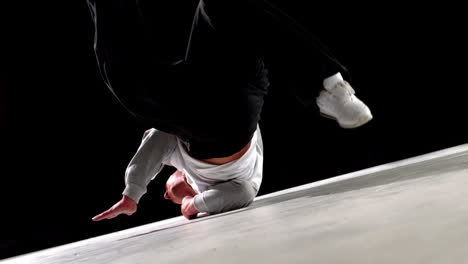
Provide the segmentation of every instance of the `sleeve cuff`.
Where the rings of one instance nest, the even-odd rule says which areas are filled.
[[[138,185],[130,183],[129,182],[126,186],[126,187],[122,194],[127,196],[131,198],[138,204],[138,203],[142,196],[146,193],[146,189],[141,187]]]
[[[194,205],[195,209],[196,209],[200,212],[205,212],[209,213],[209,210],[204,200],[203,195],[204,194],[197,194],[194,198]]]

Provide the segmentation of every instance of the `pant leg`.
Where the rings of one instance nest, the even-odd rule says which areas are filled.
[[[196,158],[225,157],[237,152],[245,146],[250,140],[257,127],[260,118],[264,100],[269,85],[267,75],[261,54],[255,53],[251,45],[241,46],[233,42],[232,33],[229,29],[219,25],[218,10],[208,7],[204,1],[199,1],[193,20],[188,44],[184,61],[192,71],[195,80],[193,88],[197,93],[192,102],[200,115],[193,119],[197,123],[192,123],[191,130],[199,137],[193,139],[190,143],[189,153]]]
[[[322,80],[340,71],[346,79],[350,78],[348,71],[325,46],[310,31],[279,8],[266,0],[251,0],[229,1],[203,0],[204,16],[209,17],[210,24],[217,30],[224,32],[223,37],[229,40],[230,45],[227,50],[237,58],[242,58],[243,55],[264,57],[268,67],[275,64],[282,70],[276,72],[283,74],[291,80],[293,92],[303,102],[310,104],[322,88]]]
[[[201,8],[197,8],[191,29],[186,32],[173,21],[169,21],[173,15],[177,15],[177,10],[169,6],[172,1],[163,2],[118,0],[114,1],[103,1],[87,0],[95,26],[95,50],[101,75],[111,91],[125,108],[146,125],[178,136],[190,146],[189,152],[196,158],[207,158],[228,156],[238,151],[247,144],[256,128],[263,102],[265,87],[255,82],[262,69],[259,60],[250,56],[243,56],[239,61],[245,62],[245,58],[249,60],[249,65],[236,63],[231,58],[238,59],[233,53],[225,52],[226,46],[218,31],[211,31]],[[171,45],[178,46],[178,42],[187,43],[190,35],[190,46],[181,52],[174,51]],[[183,31],[176,37],[172,37],[172,32]]]
[[[162,2],[159,9],[146,10],[146,6],[140,4],[147,1],[130,1],[126,0],[102,1],[88,0],[88,4],[95,27],[94,47],[100,73],[105,83],[117,100],[133,115],[140,121],[150,127],[155,127],[163,131],[176,134],[181,134],[186,130],[183,126],[186,122],[183,100],[189,96],[179,96],[190,90],[186,89],[191,82],[190,72],[182,61],[184,54],[183,50],[170,49],[171,45],[176,46],[187,37],[187,33],[182,31],[181,36],[173,37],[172,32],[177,32],[178,24],[169,20],[174,9],[167,10],[169,1]],[[176,98],[179,103],[177,107],[173,107]]]

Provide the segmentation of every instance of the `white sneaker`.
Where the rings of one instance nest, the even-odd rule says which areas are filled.
[[[342,128],[356,128],[365,124],[370,121],[373,117],[368,107],[359,99],[355,96],[355,92],[349,83],[343,80],[341,80],[331,87],[324,86],[325,88],[316,99],[316,101],[322,115],[328,118],[335,119]]]

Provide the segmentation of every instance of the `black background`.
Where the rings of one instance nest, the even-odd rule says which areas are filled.
[[[144,130],[116,101],[99,76],[93,50],[93,27],[85,1],[39,1],[33,2],[11,1],[0,6],[1,20],[0,117],[1,175],[0,202],[1,206],[0,259],[80,240],[180,215],[180,208],[164,200],[161,195],[168,170],[150,184],[149,191],[140,202],[139,211],[131,217],[122,216],[110,221],[92,222],[91,218],[119,200],[124,186],[123,176],[126,166],[139,144]],[[283,80],[280,71],[273,72],[271,91],[266,100],[261,124],[265,147],[264,179],[260,195],[370,167],[466,143],[468,138],[466,125],[467,85],[466,80],[466,42],[462,37],[467,31],[463,23],[462,8],[446,2],[442,5],[421,5],[413,7],[401,3],[383,4],[318,4],[312,7],[304,1],[281,1],[277,3],[311,29],[351,71],[357,96],[367,103],[374,115],[374,120],[363,127],[352,130],[340,129],[336,123],[318,116],[316,106],[304,110],[291,98],[281,92]],[[180,10],[189,24],[195,4],[193,0]]]

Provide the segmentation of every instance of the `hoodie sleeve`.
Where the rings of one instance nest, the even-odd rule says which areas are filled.
[[[126,187],[122,194],[128,196],[138,203],[142,196],[146,193],[149,182],[157,176],[164,166],[163,162],[169,159],[174,151],[177,144],[176,136],[152,128],[145,132],[140,146],[127,167],[125,174],[125,181]]]

